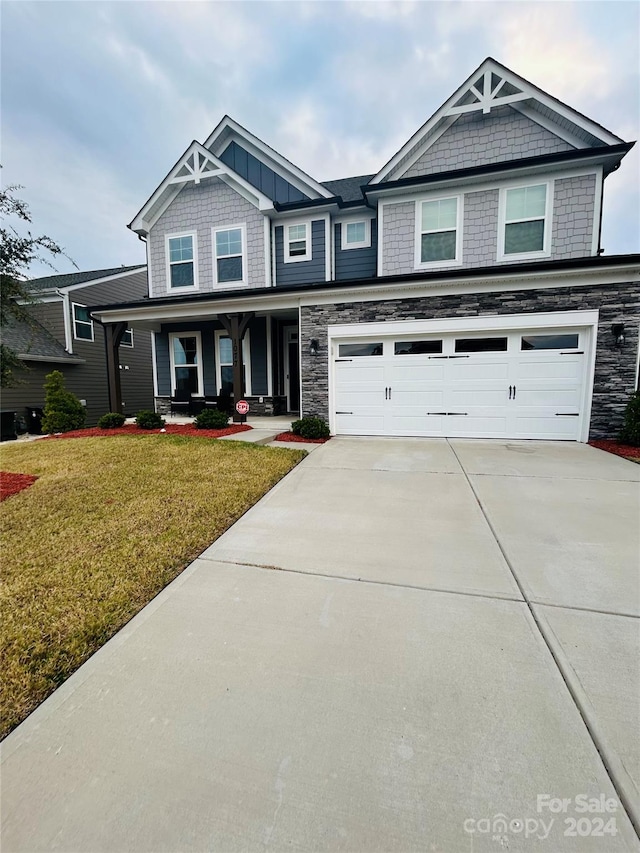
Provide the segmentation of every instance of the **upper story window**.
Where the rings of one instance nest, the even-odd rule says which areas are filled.
[[[499,234],[498,259],[503,260],[514,258],[532,258],[550,255],[551,219],[551,188],[548,183],[520,187],[502,188],[500,195],[498,236]]]
[[[239,225],[230,228],[220,229],[213,229],[213,239],[215,263],[214,276],[214,283],[221,284],[245,284],[246,267],[245,248],[246,244],[245,231],[245,226]]]
[[[168,278],[168,289],[180,289],[189,287],[194,288],[198,286],[197,273],[197,255],[196,244],[197,236],[194,232],[175,235],[166,235],[166,247]]]
[[[311,260],[312,256],[311,239],[311,226],[309,222],[290,224],[284,226],[284,262],[286,263]]]
[[[461,223],[462,201],[461,197],[455,197],[418,201],[416,213],[416,253],[415,264],[417,268],[440,266],[448,266],[461,263]]]
[[[72,303],[74,326],[74,338],[76,339],[94,342],[94,337],[93,322],[90,316],[89,309],[84,306],[74,303]]]
[[[126,329],[121,339],[120,346],[129,348],[133,348],[134,345],[133,340],[133,329]]]
[[[345,250],[370,247],[371,243],[371,220],[369,219],[342,222],[341,229],[341,249]]]

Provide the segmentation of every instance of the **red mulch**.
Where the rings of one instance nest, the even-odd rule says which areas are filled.
[[[2,471],[0,474],[0,501],[3,501],[12,495],[16,494],[32,485],[39,477],[32,475],[6,472]]]
[[[167,424],[162,430],[158,429],[149,430],[141,429],[134,424],[128,424],[118,428],[108,429],[101,429],[97,427],[78,430],[46,436],[47,439],[59,439],[123,435],[145,435],[158,434],[183,435],[195,437],[218,438],[226,435],[230,435],[252,429],[249,424],[236,424],[220,429],[198,429],[191,424]]]
[[[312,439],[307,439],[291,432],[284,432],[277,435],[274,440],[277,441],[293,442],[308,443],[324,443],[330,439],[326,438]]]
[[[597,448],[619,456],[636,459],[640,459],[640,447],[636,447],[623,444],[616,440],[610,439],[597,440],[589,441],[590,445]]]

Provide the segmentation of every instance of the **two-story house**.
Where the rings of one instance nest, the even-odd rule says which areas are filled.
[[[80,398],[86,408],[86,425],[93,426],[109,409],[107,357],[103,327],[91,317],[92,306],[111,302],[118,303],[142,298],[148,293],[145,266],[136,266],[58,274],[32,280],[26,284],[35,301],[26,304],[28,319],[8,323],[1,331],[2,341],[18,355],[26,368],[16,372],[17,385],[2,390],[2,409],[28,421],[30,413],[44,406],[44,381],[47,374],[55,370],[63,372],[66,387]],[[153,408],[151,335],[148,331],[126,328],[117,350],[115,365],[119,373],[121,397],[119,410],[129,416],[140,410]]]
[[[179,390],[200,398],[231,391],[248,399],[253,413],[298,412],[326,417],[334,434],[570,439],[583,441],[617,432],[628,397],[638,383],[639,255],[603,256],[600,241],[604,181],[633,146],[489,57],[376,174],[319,183],[227,116],[203,144],[193,141],[129,225],[148,247],[149,299],[97,311],[98,318],[113,327],[114,342],[126,327],[152,330],[154,337],[154,395],[160,411]]]

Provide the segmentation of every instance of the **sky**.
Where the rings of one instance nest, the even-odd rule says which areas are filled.
[[[62,245],[81,270],[144,263],[144,246],[126,226],[194,138],[202,142],[227,113],[319,181],[376,172],[488,55],[626,140],[640,138],[640,4],[633,2],[529,2],[372,0],[304,2],[203,2],[163,0],[64,0],[3,0],[1,28],[1,184],[23,184],[18,195],[30,204],[34,234],[46,234]],[[606,254],[637,252],[640,232],[640,144],[606,181],[602,244]],[[56,270],[67,273],[75,269],[67,259],[56,260]],[[31,275],[51,274],[51,269],[35,264]]]

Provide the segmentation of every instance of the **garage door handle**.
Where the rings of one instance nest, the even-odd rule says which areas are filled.
[[[516,393],[517,389],[515,385],[513,387],[513,399],[517,398],[516,397]]]
[[[336,363],[343,362],[351,362],[354,360],[352,359],[347,359],[341,358],[343,359],[335,359]]]
[[[584,351],[573,351],[569,352],[561,352],[560,355],[571,355],[584,354]]]
[[[513,389],[511,385],[509,387],[509,400],[513,399],[512,398],[512,395]]]
[[[354,412],[340,411],[336,411],[336,415],[352,415],[353,413]]]
[[[557,415],[555,416],[572,417],[578,417],[580,413],[554,413]]]

